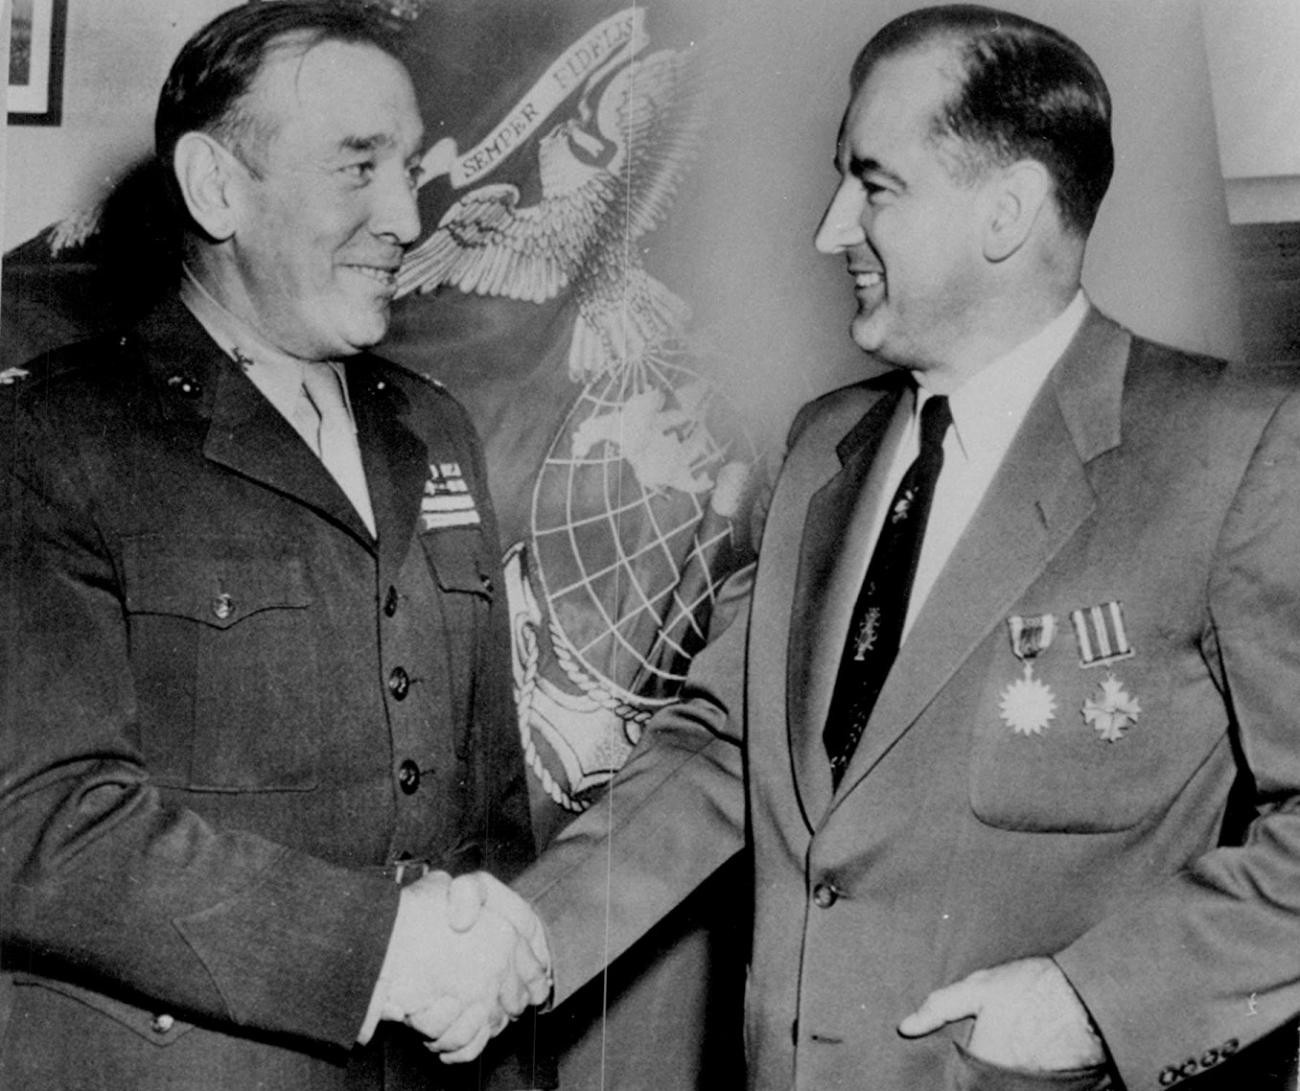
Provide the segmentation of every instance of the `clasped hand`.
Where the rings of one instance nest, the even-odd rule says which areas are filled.
[[[468,1061],[478,1056],[490,1039],[530,1005],[544,1004],[551,991],[550,958],[543,927],[527,903],[507,887],[484,872],[452,878],[444,872],[434,872],[403,889],[396,923],[379,982],[380,1018],[403,1022],[427,1038],[426,1046],[446,1062]]]

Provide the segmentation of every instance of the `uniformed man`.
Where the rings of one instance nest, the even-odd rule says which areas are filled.
[[[483,867],[509,878],[533,855],[523,769],[512,716],[498,546],[479,447],[461,408],[443,391],[366,352],[385,335],[398,262],[419,231],[413,188],[423,133],[411,84],[378,23],[328,2],[244,4],[209,24],[184,47],[162,90],[156,148],[187,229],[177,291],[134,329],[55,353],[11,375],[0,430],[3,680],[0,749],[0,923],[13,1004],[0,1058],[0,1086],[30,1089],[537,1087],[549,1078],[533,1067],[529,1043],[492,1050],[477,1065],[445,1067],[401,1021],[436,1036],[450,1060],[477,1053],[487,1035],[547,992],[544,943],[503,887],[471,929],[487,881],[452,883],[450,875]]]

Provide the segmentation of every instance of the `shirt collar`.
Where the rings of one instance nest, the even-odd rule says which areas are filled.
[[[988,365],[973,379],[964,383],[949,395],[949,406],[959,449],[968,460],[1000,459],[1007,448],[1050,372],[1080,328],[1090,304],[1081,288],[1062,312],[1034,335]],[[930,394],[919,385],[915,406],[917,414]]]
[[[314,362],[295,357],[272,346],[246,323],[218,301],[194,274],[188,265],[184,265],[179,297],[224,353],[241,366],[247,375],[270,401],[284,412],[300,395],[305,368],[324,365],[333,369],[338,376],[349,416],[352,412],[343,365],[336,361]]]

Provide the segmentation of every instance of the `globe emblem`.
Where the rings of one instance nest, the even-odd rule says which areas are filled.
[[[716,586],[750,557],[743,510],[748,473],[757,453],[735,410],[697,367],[698,363],[679,342],[668,342],[645,354],[637,366],[610,370],[586,383],[560,426],[536,477],[527,555],[517,547],[508,556],[508,590],[511,595],[521,729],[528,758],[557,802],[573,810],[582,809],[581,793],[608,780],[622,764],[654,709],[670,700],[683,682],[689,661],[704,643]]]

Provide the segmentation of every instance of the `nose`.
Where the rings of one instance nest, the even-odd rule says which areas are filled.
[[[862,222],[865,196],[862,192],[860,183],[850,178],[844,178],[841,182],[825,212],[815,234],[814,245],[819,252],[830,255],[842,252],[852,246],[865,241],[865,234]]]
[[[410,245],[419,237],[420,220],[416,196],[416,189],[405,169],[399,166],[396,170],[386,171],[382,183],[374,188],[375,203],[372,213],[371,227],[375,234],[385,237],[404,247]]]

